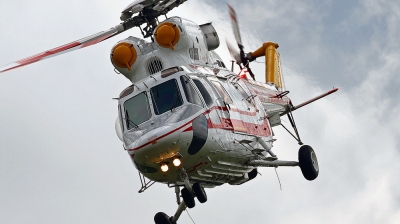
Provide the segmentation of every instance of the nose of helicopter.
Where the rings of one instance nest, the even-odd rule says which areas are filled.
[[[138,141],[138,147],[128,150],[134,152],[135,156],[134,157],[136,162],[143,163],[148,163],[146,162],[154,163],[158,163],[177,154],[180,148],[176,146],[179,140],[179,135],[182,130],[176,130],[176,128],[172,126],[163,126],[150,131],[141,137]]]
[[[173,158],[191,156],[197,154],[203,147],[207,141],[208,131],[207,118],[202,114],[201,114],[191,121],[179,127],[169,126],[162,126],[147,133],[137,140],[139,141],[138,147],[128,150],[134,153],[133,159],[136,163],[144,165],[158,164],[160,165],[172,162]]]

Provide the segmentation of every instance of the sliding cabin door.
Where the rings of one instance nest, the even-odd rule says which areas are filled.
[[[233,85],[227,82],[214,78],[210,78],[210,81],[217,91],[219,95],[219,102],[220,107],[219,109],[224,117],[226,117],[225,124],[231,126],[235,132],[240,132],[247,133],[247,129],[243,121],[242,115],[239,113],[244,109],[232,91],[231,87],[228,85]]]

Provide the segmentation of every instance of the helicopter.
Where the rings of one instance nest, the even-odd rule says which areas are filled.
[[[188,20],[178,17],[171,17],[159,23],[158,18],[186,1],[147,1],[133,1],[121,14],[122,23],[108,30],[19,61],[2,68],[0,73],[63,53],[95,44],[119,34],[133,27],[139,27],[144,38],[150,38],[152,42],[147,42],[142,38],[130,37],[120,41],[111,49],[110,58],[116,70],[131,81],[132,85],[122,91],[117,100],[119,116],[115,124],[117,134],[137,169],[142,181],[142,187],[138,192],[143,192],[156,182],[163,183],[175,189],[178,205],[176,213],[170,217],[163,213],[157,213],[154,218],[156,223],[176,223],[183,210],[195,207],[195,198],[201,203],[208,201],[204,188],[211,188],[225,184],[240,185],[253,179],[258,175],[257,167],[299,166],[306,179],[313,180],[318,176],[319,168],[315,152],[310,146],[304,145],[299,149],[299,161],[281,161],[272,151],[274,139],[272,127],[282,125],[280,118],[287,115],[295,132],[293,136],[302,145],[293,117],[292,112],[337,90],[335,89],[296,106],[292,104],[285,87],[276,43],[268,42],[252,53],[245,54],[240,35],[235,11],[229,7],[235,37],[239,50],[235,47],[229,46],[230,51],[241,69],[240,75],[227,68],[214,50],[219,47],[219,37],[212,24],[198,25]],[[253,75],[249,65],[252,60],[265,55],[266,73],[266,84],[252,79]]]

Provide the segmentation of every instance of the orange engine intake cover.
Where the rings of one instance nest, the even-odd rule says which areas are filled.
[[[174,50],[174,46],[176,45],[179,40],[180,36],[180,32],[178,27],[174,23],[168,22],[164,22],[159,25],[156,29],[155,33],[154,34],[156,42],[161,46],[167,48]]]
[[[137,58],[137,53],[133,45],[125,42],[120,42],[122,43],[119,43],[114,47],[112,51],[111,58],[115,65],[122,68],[126,68],[131,71],[131,66],[133,65]]]

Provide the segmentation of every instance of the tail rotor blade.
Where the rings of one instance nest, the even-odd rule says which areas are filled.
[[[229,11],[231,22],[232,27],[234,35],[238,45],[239,45],[239,48],[242,48],[243,46],[241,37],[239,29],[238,21],[235,10],[228,4]]]
[[[249,66],[249,62],[252,60],[244,53],[244,47],[242,43],[241,35],[239,29],[238,21],[236,13],[233,7],[228,4],[230,18],[232,26],[232,29],[237,43],[240,50],[239,52],[235,51],[235,47],[234,49],[227,40],[228,49],[232,55],[238,63],[241,69],[242,65],[241,64],[248,69],[247,70],[253,79],[255,81],[255,77],[252,71]]]
[[[233,59],[239,64],[241,63],[241,60],[240,53],[235,46],[234,46],[227,40],[226,39],[226,43],[229,51]]]

